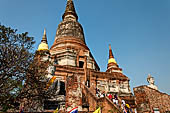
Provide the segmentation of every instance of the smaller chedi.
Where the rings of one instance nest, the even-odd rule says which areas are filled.
[[[155,82],[154,77],[153,77],[149,74],[148,73],[147,82],[150,84],[147,86],[153,89],[158,90],[158,87],[154,84]]]

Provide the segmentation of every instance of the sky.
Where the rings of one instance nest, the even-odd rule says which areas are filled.
[[[83,27],[87,46],[89,47],[102,72],[103,71],[106,71],[109,54],[109,44],[111,44],[114,56],[119,66],[123,69],[123,73],[130,78],[130,84],[132,91],[134,87],[148,84],[146,80],[148,75],[151,74],[155,79],[155,83],[160,91],[165,93],[170,94],[170,26],[170,0],[74,0],[76,11],[79,17],[79,21]],[[42,38],[44,28],[46,28],[49,47],[51,47],[54,41],[58,24],[62,21],[62,16],[64,12],[67,0],[0,0],[0,21],[1,25],[8,26],[15,29],[18,29],[18,33],[29,32],[29,36],[34,36],[36,43],[33,50],[36,50]]]

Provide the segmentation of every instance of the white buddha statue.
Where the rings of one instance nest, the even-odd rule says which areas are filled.
[[[149,74],[147,78],[147,80],[149,84],[150,85],[146,85],[149,87],[153,89],[158,90],[157,86],[154,84],[155,80],[154,82],[154,77],[153,77]]]

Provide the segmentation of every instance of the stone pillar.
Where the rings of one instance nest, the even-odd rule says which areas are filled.
[[[77,51],[77,52],[76,65],[78,68],[79,66],[79,54],[80,50]]]
[[[66,83],[66,110],[69,111],[73,108],[76,107],[78,107],[78,111],[82,111],[82,91],[80,77],[77,75],[74,74],[70,76],[67,76]]]

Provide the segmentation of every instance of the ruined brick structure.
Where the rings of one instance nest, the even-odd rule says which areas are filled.
[[[78,21],[78,17],[74,7],[73,0],[67,0],[66,9],[62,17],[62,22],[58,26],[54,43],[49,50],[48,46],[46,32],[45,30],[41,43],[38,48],[37,52],[45,52],[44,56],[39,57],[39,55],[35,55],[42,61],[46,61],[50,62],[47,69],[48,73],[46,76],[46,80],[48,88],[53,88],[53,90],[56,90],[56,96],[52,96],[51,98],[44,99],[44,111],[51,110],[55,110],[58,106],[60,111],[64,112],[69,111],[74,107],[78,107],[78,110],[82,112],[91,112],[95,111],[98,106],[102,107],[102,113],[107,113],[109,110],[115,113],[119,113],[123,110],[112,102],[107,96],[101,97],[96,96],[97,90],[106,95],[109,94],[113,94],[111,95],[118,94],[119,104],[121,107],[121,99],[125,100],[132,108],[135,108],[134,96],[132,94],[129,84],[130,79],[125,75],[123,74],[122,70],[117,63],[114,58],[112,51],[111,46],[109,46],[109,57],[108,64],[106,72],[100,72],[100,69],[85,41],[83,29],[81,25]],[[50,87],[55,84],[59,87]],[[59,93],[61,89],[63,93]],[[52,82],[51,85],[47,83]]]
[[[123,74],[122,70],[117,63],[115,59],[110,44],[109,47],[109,57],[106,72],[101,72],[99,67],[85,41],[83,29],[81,25],[78,21],[78,17],[72,0],[67,0],[67,3],[65,11],[62,17],[62,22],[58,26],[55,39],[53,44],[49,50],[47,39],[46,30],[44,30],[44,34],[41,42],[37,50],[35,55],[35,59],[39,62],[46,62],[47,67],[44,81],[43,81],[46,85],[47,91],[54,95],[48,95],[48,98],[43,98],[43,105],[39,104],[32,106],[32,108],[27,108],[26,104],[27,100],[23,99],[20,106],[26,111],[32,111],[37,112],[32,109],[34,107],[39,107],[37,110],[40,112],[54,111],[58,107],[60,112],[65,113],[69,111],[74,107],[78,107],[79,112],[84,113],[91,113],[95,111],[97,107],[101,107],[102,113],[106,113],[110,112],[117,113],[122,113],[123,109],[121,108],[122,100],[131,107],[133,112],[137,109],[138,113],[150,113],[158,111],[162,113],[170,111],[170,96],[166,94],[159,92],[154,84],[154,79],[150,75],[148,78],[150,85],[146,86],[141,86],[134,88],[134,92],[135,96],[131,92],[129,84],[130,79],[125,75]],[[109,94],[114,95],[118,95],[118,101],[117,105],[110,99],[108,97]],[[34,102],[38,103],[39,99]]]
[[[145,85],[137,87],[134,88],[134,93],[136,98],[137,108],[138,113],[170,113],[170,95],[169,95],[165,93],[163,93],[155,89],[149,87]]]

